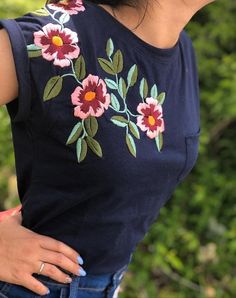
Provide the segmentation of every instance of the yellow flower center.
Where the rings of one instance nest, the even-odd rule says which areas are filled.
[[[57,36],[53,36],[52,41],[53,44],[57,46],[62,46],[63,45],[63,41],[61,37]]]
[[[148,123],[149,121],[150,125],[154,125],[155,123],[155,118],[152,116],[148,116]]]
[[[91,101],[96,97],[96,93],[92,91],[88,91],[90,92],[86,92],[85,97],[84,95],[85,100],[90,101]]]
[[[65,6],[69,5],[68,1],[66,0],[62,0],[64,1],[60,1],[60,5],[61,4]]]

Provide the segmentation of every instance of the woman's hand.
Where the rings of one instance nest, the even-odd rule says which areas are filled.
[[[74,274],[79,275],[79,269],[81,268],[78,264],[78,260],[79,254],[69,246],[48,236],[40,235],[20,225],[21,219],[21,213],[16,213],[15,215],[5,218],[0,224],[0,280],[7,282],[24,286],[39,295],[45,295],[48,290],[41,282],[32,276],[33,273],[38,273],[42,261],[46,263],[41,274],[45,275],[61,283],[65,283],[68,276],[55,266],[56,265]]]

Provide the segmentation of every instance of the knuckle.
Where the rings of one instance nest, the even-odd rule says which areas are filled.
[[[55,275],[57,272],[57,270],[55,266],[54,265],[50,265],[47,270],[48,274],[51,275]]]
[[[61,265],[63,263],[64,259],[64,258],[63,254],[59,253],[58,254],[56,257],[56,260],[57,264]]]

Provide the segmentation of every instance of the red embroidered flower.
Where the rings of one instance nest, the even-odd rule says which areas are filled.
[[[74,32],[67,28],[62,29],[60,25],[56,25],[49,23],[43,27],[40,31],[34,33],[34,42],[36,46],[42,47],[42,55],[45,59],[50,61],[54,60],[53,64],[61,67],[65,67],[70,65],[69,59],[77,58],[80,53],[80,48],[76,44],[78,41],[78,37],[76,32]]]
[[[89,115],[99,117],[104,113],[104,109],[108,109],[110,102],[110,94],[107,93],[107,88],[105,83],[102,79],[97,76],[89,74],[82,82],[82,87],[78,86],[75,90],[71,96],[72,101],[73,105],[77,105],[74,109],[74,116],[83,119],[87,118]]]
[[[164,122],[163,118],[162,107],[158,102],[157,100],[151,97],[147,97],[149,98],[146,98],[146,103],[140,103],[137,108],[137,110],[141,115],[137,117],[137,126],[139,126],[142,131],[147,131],[147,133],[146,133],[149,138],[153,138],[157,137],[159,133],[164,131]]]
[[[79,11],[84,11],[85,9],[85,7],[83,5],[83,1],[81,0],[62,0],[58,2],[55,0],[51,0],[50,3],[49,5],[48,3],[48,7],[53,10],[56,10],[68,13],[70,15],[78,14]]]

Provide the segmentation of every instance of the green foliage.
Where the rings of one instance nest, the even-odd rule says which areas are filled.
[[[123,282],[123,291],[120,295],[121,298],[225,298],[236,297],[235,269],[236,265],[236,183],[236,157],[235,142],[236,120],[236,24],[235,20],[236,10],[236,2],[232,0],[222,0],[208,6],[194,17],[187,30],[192,38],[196,52],[199,68],[201,104],[201,124],[200,151],[197,164],[185,181],[179,185],[172,197],[162,209],[158,218],[149,231],[142,242],[138,246]],[[0,141],[1,145],[0,164],[0,198],[7,198],[7,180],[14,171],[14,159],[9,120],[5,109],[0,108]],[[0,17],[12,17],[40,7],[43,1],[34,2],[19,0],[10,1],[2,0],[0,4]],[[112,44],[107,44],[108,55],[112,53]],[[101,60],[101,64],[107,68],[107,63]],[[117,61],[121,59],[117,52]]]

